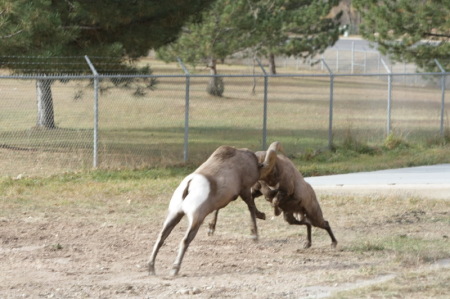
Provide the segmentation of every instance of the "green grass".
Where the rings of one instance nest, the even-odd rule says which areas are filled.
[[[401,234],[377,239],[361,240],[354,242],[343,249],[359,253],[389,254],[395,256],[395,259],[400,263],[406,266],[416,265],[423,263],[432,263],[448,257],[448,243],[447,238],[431,239],[425,239],[422,237],[410,237],[405,234]],[[445,219],[440,219],[440,223],[445,222]]]
[[[309,151],[299,154],[289,155],[299,170],[305,177],[312,176],[376,170],[383,169],[437,164],[450,162],[450,145],[420,146],[416,145],[402,146],[391,149],[383,146],[377,147],[371,147],[370,151],[359,151],[360,145],[355,148],[347,145],[336,145],[333,150]],[[57,191],[68,183],[79,185],[91,183],[100,187],[105,183],[114,195],[127,190],[150,180],[152,182],[144,189],[149,190],[148,186],[161,190],[157,182],[170,181],[172,187],[176,186],[177,182],[197,167],[199,163],[190,163],[184,164],[180,163],[166,166],[141,167],[120,169],[113,168],[93,170],[89,168],[79,171],[60,172],[52,175],[36,176],[29,176],[25,174],[22,179],[17,180],[9,176],[0,177],[0,194],[5,194],[12,185],[19,196],[26,192],[38,192],[44,186],[53,188]],[[126,185],[133,182],[132,187]]]
[[[370,151],[366,149],[367,145],[359,145],[355,148],[350,148],[344,145],[337,145],[333,151],[312,151],[306,152],[297,156],[291,156],[302,173],[306,176],[312,176],[345,173],[407,167],[445,163],[449,162],[450,147],[448,145],[444,146],[431,146],[413,145],[393,149],[389,149],[383,146],[375,147],[370,147]],[[360,151],[361,147],[365,150]]]
[[[292,153],[286,150],[287,155],[292,159],[304,176],[313,176],[396,168],[438,164],[450,162],[450,145],[427,145],[410,143],[406,146],[402,144],[395,148],[389,148],[385,146],[373,146],[361,143],[351,144],[335,144],[332,150],[325,149],[321,150],[307,150],[300,152]],[[80,157],[81,151],[73,163],[80,163],[85,166],[78,171],[92,175],[96,178],[103,176],[117,177],[123,179],[127,177],[138,179],[139,177],[172,175],[179,172],[186,173],[196,168],[218,145],[211,141],[210,146],[206,150],[203,146],[191,145],[189,149],[197,159],[182,164],[159,147],[141,148],[143,157],[126,150],[132,145],[124,144],[120,148],[118,144],[113,148],[117,153],[122,148],[122,154],[116,154],[109,156],[110,167],[101,167],[96,171],[91,171],[91,151],[85,149],[83,161]],[[64,153],[45,151],[41,153],[34,151],[26,151],[6,149],[4,152],[13,158],[0,161],[5,166],[11,168],[10,173],[19,173],[29,176],[59,174],[67,172],[75,172],[64,164],[68,156]],[[29,165],[40,163],[37,172],[33,173]],[[123,166],[123,159],[129,159],[128,166]],[[117,166],[113,165],[113,159],[118,159]],[[3,168],[3,175],[8,175],[7,169]],[[238,146],[245,146],[244,139]],[[166,149],[171,149],[172,145],[166,145]],[[143,160],[136,164],[140,156]],[[75,165],[75,169],[79,169],[79,165]],[[106,151],[112,151],[113,149],[104,149]],[[108,157],[100,156],[102,160]]]

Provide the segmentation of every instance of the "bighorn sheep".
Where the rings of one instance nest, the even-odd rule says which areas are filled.
[[[261,170],[260,175],[260,179],[268,177],[271,173],[273,171],[276,160],[274,157],[276,157],[276,151],[278,150],[282,151],[281,143],[277,142],[273,142],[268,148],[267,152],[273,153],[266,156],[264,151],[256,152],[260,154],[257,158],[264,166]],[[218,217],[219,210],[218,208],[215,212],[209,225],[208,235],[210,236],[214,234],[217,221]],[[265,214],[259,211],[255,205],[256,218],[265,220]],[[254,204],[254,200],[255,196],[254,197],[252,193],[252,198],[251,202]],[[255,234],[253,234],[254,239],[257,240],[258,236]],[[253,188],[250,189],[251,193]],[[262,194],[260,192],[258,196]],[[269,162],[269,157],[271,159]]]
[[[252,223],[252,232],[257,238],[256,211],[255,203],[250,191],[251,186],[255,184],[259,178],[261,173],[265,174],[265,170],[269,165],[259,163],[255,154],[247,149],[238,149],[227,146],[221,146],[198,168],[191,174],[184,178],[174,192],[169,204],[168,214],[153,249],[148,265],[149,273],[155,275],[155,259],[160,248],[172,230],[180,221],[185,214],[188,218],[188,229],[180,244],[179,249],[171,274],[175,275],[179,272],[183,257],[189,245],[196,235],[205,217],[213,211],[221,209],[239,196],[245,201],[250,212]]]
[[[265,161],[269,165],[273,165],[273,169],[266,171],[266,175],[260,177],[260,181],[252,187],[252,197],[254,198],[262,194],[271,202],[275,210],[275,215],[280,215],[280,210],[283,212],[284,218],[289,224],[303,225],[307,225],[307,241],[304,248],[309,248],[311,245],[311,225],[317,227],[324,229],[327,231],[332,241],[332,246],[336,248],[337,242],[329,224],[324,218],[318,201],[315,193],[310,184],[306,182],[291,160],[285,156],[276,152],[281,149],[281,145],[277,141],[270,145],[268,152],[256,152],[259,161]],[[268,188],[270,186],[276,189]]]

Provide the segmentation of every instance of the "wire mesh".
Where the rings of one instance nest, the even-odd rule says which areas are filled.
[[[205,67],[187,67],[187,75],[177,63],[165,64],[153,59],[129,62],[129,67],[118,66],[123,60],[89,57],[99,73],[97,78],[93,75],[84,59],[68,57],[48,60],[35,58],[22,60],[2,57],[0,61],[0,174],[9,176],[42,174],[46,175],[92,168],[94,149],[94,78],[99,79],[98,121],[98,166],[102,168],[135,168],[170,165],[184,163],[188,149],[187,162],[197,164],[205,160],[215,148],[223,144],[249,148],[254,151],[261,150],[264,142],[281,141],[287,152],[293,155],[328,147],[331,126],[333,143],[341,143],[353,139],[377,145],[386,138],[388,83],[386,71],[367,73],[337,72],[330,61],[325,62],[330,66],[331,74],[317,63],[308,71],[294,69],[280,64],[278,75],[265,75],[259,66],[251,59],[251,65],[234,65],[226,61],[218,66],[221,75],[211,76]],[[392,71],[392,88],[391,123],[392,131],[416,142],[423,142],[439,133],[442,114],[445,118],[444,126],[448,129],[448,100],[442,105],[442,76],[449,73],[396,73]],[[54,126],[42,125],[39,121],[38,82],[45,83],[50,91]],[[205,91],[212,78],[221,78],[225,90],[222,97],[212,96]],[[27,74],[10,73],[6,68],[13,63],[22,65]],[[52,70],[52,63],[60,63],[67,67],[58,66],[59,72],[44,74],[44,63]],[[332,124],[329,123],[331,93],[334,102]],[[267,97],[267,119],[264,119],[264,101]],[[151,72],[140,70],[151,64]],[[266,123],[268,129],[265,136],[263,127]],[[332,76],[334,85],[331,90],[330,83]],[[70,62],[77,66],[70,70]],[[267,79],[267,91],[263,84]],[[262,61],[263,68],[268,61]]]

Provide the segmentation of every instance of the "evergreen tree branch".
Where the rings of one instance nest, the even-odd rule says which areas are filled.
[[[426,32],[422,35],[432,37],[439,37],[450,38],[450,34],[440,34],[434,33]]]
[[[19,30],[15,32],[8,35],[0,36],[0,39],[7,39],[15,36],[21,33],[22,31],[23,33],[23,29]]]

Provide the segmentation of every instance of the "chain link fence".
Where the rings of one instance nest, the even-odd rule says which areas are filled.
[[[450,104],[445,102],[446,72],[426,73],[398,73],[387,67],[381,72],[369,73],[341,72],[325,58],[308,70],[295,70],[280,63],[278,75],[267,75],[264,68],[267,62],[235,65],[235,61],[226,61],[218,67],[225,89],[222,97],[210,96],[206,91],[211,75],[204,68],[184,68],[178,63],[165,64],[151,58],[143,60],[150,63],[153,73],[149,75],[113,72],[113,63],[110,72],[97,72],[94,58],[89,69],[90,57],[84,57],[82,72],[45,75],[36,74],[16,75],[3,70],[0,77],[0,176],[45,175],[94,168],[137,168],[187,163],[200,164],[220,145],[225,144],[257,150],[264,149],[271,141],[280,140],[287,152],[294,155],[325,148],[343,142],[349,137],[370,144],[380,144],[391,131],[413,142],[423,142],[440,135],[449,128],[447,112]],[[42,89],[39,85],[46,84],[51,93],[52,116],[53,126],[40,123],[42,109],[37,98]]]

